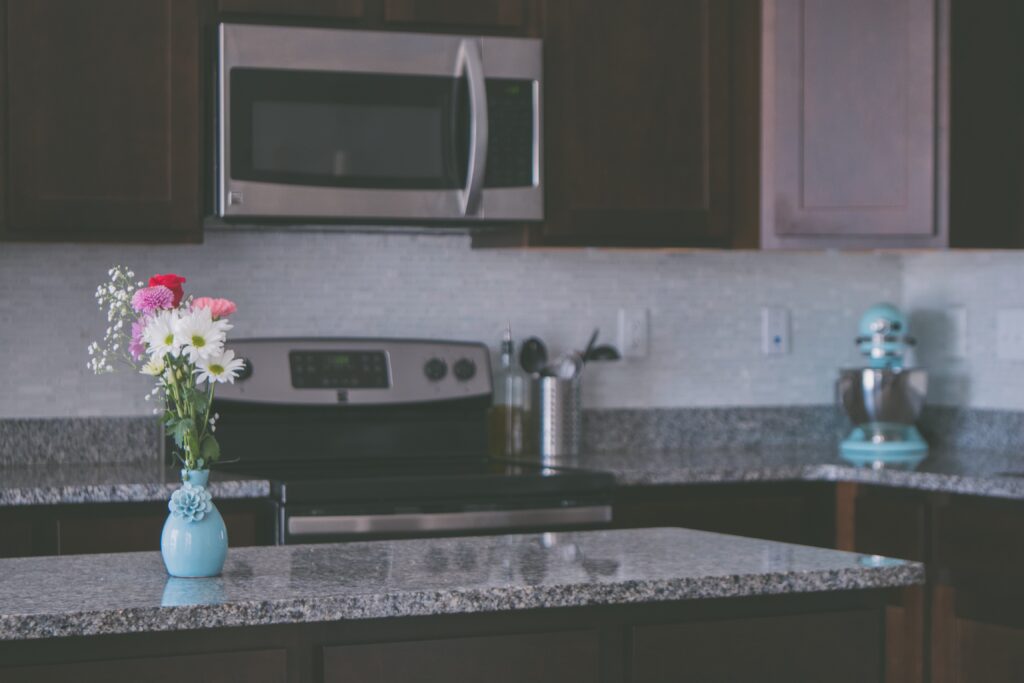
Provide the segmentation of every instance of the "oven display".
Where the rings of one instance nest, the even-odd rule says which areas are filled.
[[[380,351],[291,351],[289,357],[292,386],[297,389],[327,388],[362,389],[390,388],[387,354]]]

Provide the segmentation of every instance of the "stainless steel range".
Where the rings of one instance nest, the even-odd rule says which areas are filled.
[[[246,369],[234,385],[219,386],[214,410],[220,414],[218,437],[226,458],[240,458],[225,469],[271,479],[279,511],[278,543],[596,528],[610,523],[611,475],[492,460],[487,457],[487,413],[491,405],[492,391],[488,348],[476,343],[395,339],[256,339],[233,342],[235,352],[247,360]]]

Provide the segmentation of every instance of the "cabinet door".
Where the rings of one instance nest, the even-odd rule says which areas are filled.
[[[324,683],[402,683],[418,681],[487,681],[491,683],[517,683],[524,681],[539,683],[597,683],[599,674],[598,633],[590,631],[524,634],[469,638],[328,647],[323,648]]]
[[[947,0],[772,0],[764,4],[762,83],[762,246],[767,248],[845,246],[943,246],[947,244],[946,151],[946,30]]]
[[[228,683],[280,683],[287,680],[287,652],[283,650],[263,650],[229,653],[217,653],[44,665],[0,670],[0,678],[7,683],[41,683],[75,681],[145,681],[149,683],[179,683],[183,681],[216,681]]]
[[[36,0],[6,2],[5,71],[8,95],[8,233],[16,239],[94,241],[198,241],[201,237],[201,72],[201,12],[199,0]]]
[[[365,13],[364,0],[218,0],[218,9],[223,13],[258,14],[290,16],[300,16],[333,19],[361,19]]]
[[[838,533],[840,549],[925,562],[927,558],[928,517],[926,503],[919,496],[901,491],[859,487],[853,484],[841,484],[837,498],[842,506],[844,501],[850,505],[837,511],[840,526],[848,519],[852,520],[853,539]],[[920,586],[893,591],[886,607],[886,680],[890,683],[920,683],[925,680],[925,666],[927,634],[926,607],[928,593],[926,587]]]
[[[384,21],[391,23],[418,24],[445,26],[483,27],[504,30],[513,30],[523,27],[527,20],[529,11],[528,0],[384,0]]]
[[[542,235],[545,244],[648,246],[725,246],[730,241],[730,74],[729,70],[731,3],[718,0],[549,0],[544,6],[545,86],[546,219]]]
[[[760,683],[764,681],[863,683],[882,680],[880,620],[874,610],[858,611],[642,626],[633,629],[631,681],[635,683],[675,683],[681,681],[728,681],[732,683]]]

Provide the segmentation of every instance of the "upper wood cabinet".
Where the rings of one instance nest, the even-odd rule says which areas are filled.
[[[200,0],[34,0],[4,2],[3,69],[7,95],[4,111],[7,144],[6,191],[7,200],[6,235],[20,240],[195,241],[201,239],[203,161],[201,100],[203,64]]]
[[[947,218],[947,0],[766,0],[763,12],[762,75],[762,110],[761,245],[767,248],[794,247],[863,246],[867,247],[944,246],[948,243]]]
[[[385,23],[416,25],[440,27],[460,27],[466,30],[485,28],[506,32],[517,32],[531,26],[537,15],[537,3],[533,0],[384,0],[383,18]]]
[[[222,14],[261,14],[331,19],[362,19],[365,15],[365,0],[218,0],[218,8]]]
[[[541,239],[546,245],[727,246],[730,242],[730,77],[731,3],[718,0],[681,0],[667,3],[660,0],[548,0],[544,5],[545,89],[546,218]]]

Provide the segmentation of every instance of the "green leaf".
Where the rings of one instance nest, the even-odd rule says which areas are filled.
[[[193,429],[194,425],[192,418],[181,418],[168,428],[176,444],[181,448],[185,448],[185,441],[187,434]]]
[[[212,434],[207,434],[202,440],[200,447],[200,454],[203,460],[211,464],[217,462],[220,457],[220,445]]]

